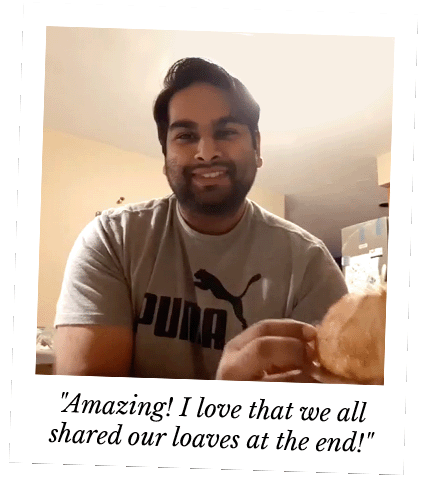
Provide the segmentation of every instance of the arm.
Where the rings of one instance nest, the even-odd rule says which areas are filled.
[[[313,348],[309,343],[315,339],[317,330],[312,324],[320,322],[330,307],[340,298],[348,292],[343,275],[323,243],[317,241],[312,246],[301,251],[303,255],[301,266],[294,274],[293,295],[294,305],[288,318],[265,320],[253,325],[231,340],[226,344],[215,378],[226,380],[247,380],[305,382],[316,382],[311,376],[312,361],[315,355]]]
[[[55,338],[55,362],[54,373],[58,375],[116,376],[121,377],[130,376],[132,362],[133,342],[133,334],[131,329],[120,326],[88,326],[59,326]]]
[[[319,240],[318,243],[313,245],[304,251],[304,266],[295,275],[298,279],[294,286],[294,302],[292,310],[289,314],[289,318],[315,325],[319,324],[331,306],[348,293],[347,286],[343,274],[333,258],[323,243]]]
[[[54,345],[56,359],[54,373],[60,375],[119,376],[130,376],[132,361],[134,337],[132,326],[133,316],[129,285],[124,273],[123,247],[121,242],[122,234],[116,223],[110,223],[107,216],[97,218],[84,229],[76,241],[68,259],[54,323],[57,328]]]

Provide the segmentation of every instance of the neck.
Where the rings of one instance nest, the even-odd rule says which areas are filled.
[[[182,207],[178,204],[181,215],[186,223],[194,230],[200,233],[210,235],[222,235],[227,233],[233,229],[239,222],[243,216],[246,208],[246,199],[236,213],[229,216],[208,216],[195,213]]]

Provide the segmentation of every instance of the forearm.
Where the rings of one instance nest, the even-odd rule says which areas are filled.
[[[60,326],[57,330],[54,343],[55,357],[54,373],[58,375],[114,376],[125,377],[130,375],[132,362],[133,340],[133,334],[128,328],[119,326]]]

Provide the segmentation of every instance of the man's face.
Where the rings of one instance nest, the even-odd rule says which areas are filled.
[[[232,113],[232,109],[225,91],[211,85],[197,83],[176,93],[169,102],[169,125],[166,148],[165,172],[169,183],[181,206],[191,211],[206,215],[226,216],[235,213],[242,204],[254,181],[258,167],[262,164],[259,154],[259,136],[255,150],[248,126],[236,120]]]

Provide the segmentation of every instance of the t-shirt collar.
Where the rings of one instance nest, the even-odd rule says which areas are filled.
[[[242,217],[233,229],[228,232],[224,234],[218,235],[204,234],[197,231],[191,228],[185,221],[181,213],[179,204],[174,195],[175,201],[175,207],[176,213],[178,217],[179,222],[186,233],[188,235],[199,240],[207,241],[212,242],[218,242],[227,241],[241,233],[248,223],[249,220],[252,213],[252,208],[250,200],[246,199],[246,203],[245,210]]]

